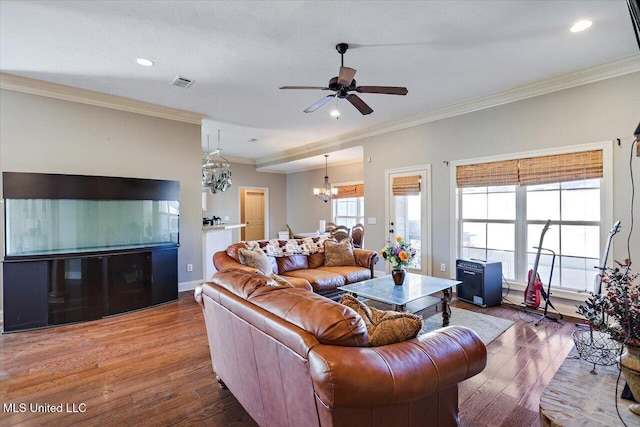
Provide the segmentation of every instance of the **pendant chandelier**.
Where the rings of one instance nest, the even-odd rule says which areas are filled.
[[[313,188],[314,195],[325,203],[332,199],[336,197],[338,193],[338,188],[333,188],[329,182],[328,173],[327,159],[329,155],[325,153],[325,167],[324,188]]]
[[[207,188],[213,194],[227,191],[230,187],[232,183],[231,176],[231,166],[228,160],[221,155],[220,140],[220,130],[218,130],[218,148],[212,152],[208,151],[202,165],[202,187],[206,192]],[[209,145],[209,138],[207,135],[207,141]]]

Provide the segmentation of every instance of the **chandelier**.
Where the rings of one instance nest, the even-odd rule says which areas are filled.
[[[314,195],[325,203],[332,199],[336,197],[338,193],[338,188],[333,188],[329,182],[327,164],[327,159],[329,155],[325,153],[325,167],[324,188],[313,188]]]
[[[218,130],[218,148],[212,152],[208,151],[202,163],[202,187],[205,192],[208,188],[212,194],[228,191],[232,183],[231,176],[231,166],[228,160],[221,155],[220,140],[220,130]],[[207,141],[209,144],[209,138],[207,135]]]

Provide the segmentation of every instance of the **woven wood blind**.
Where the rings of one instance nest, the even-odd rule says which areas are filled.
[[[591,151],[539,157],[520,159],[519,178],[521,185],[530,185],[571,181],[589,179],[602,178],[603,174],[603,153],[601,149]]]
[[[458,188],[470,187],[518,185],[518,159],[512,160],[483,163],[457,166],[456,173]]]
[[[601,149],[590,151],[503,161],[456,166],[456,181],[459,188],[469,187],[515,185],[531,185],[589,179],[603,178],[603,153]]]
[[[420,194],[421,188],[421,175],[414,175],[416,176],[411,176],[393,177],[392,188],[392,192],[394,196],[405,195],[416,195]]]
[[[362,197],[364,196],[364,184],[354,184],[350,185],[335,186],[338,190],[338,195],[334,198]]]

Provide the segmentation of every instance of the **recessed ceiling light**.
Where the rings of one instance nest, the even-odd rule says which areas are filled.
[[[574,33],[576,32],[580,32],[587,29],[588,28],[592,25],[592,21],[588,20],[581,20],[577,22],[571,27],[570,31]]]
[[[149,67],[154,65],[154,62],[148,59],[144,58],[137,58],[136,61],[139,65]]]

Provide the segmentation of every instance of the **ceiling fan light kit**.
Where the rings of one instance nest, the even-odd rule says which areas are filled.
[[[336,45],[336,49],[341,56],[341,65],[338,76],[331,78],[327,87],[297,86],[283,86],[279,89],[299,89],[330,90],[336,92],[323,98],[304,110],[305,113],[311,113],[334,98],[347,99],[362,115],[367,115],[373,112],[373,109],[367,105],[358,95],[349,92],[386,94],[397,95],[405,95],[409,92],[406,87],[376,86],[357,86],[354,76],[358,70],[344,66],[344,54],[350,46],[346,43],[340,43]]]

